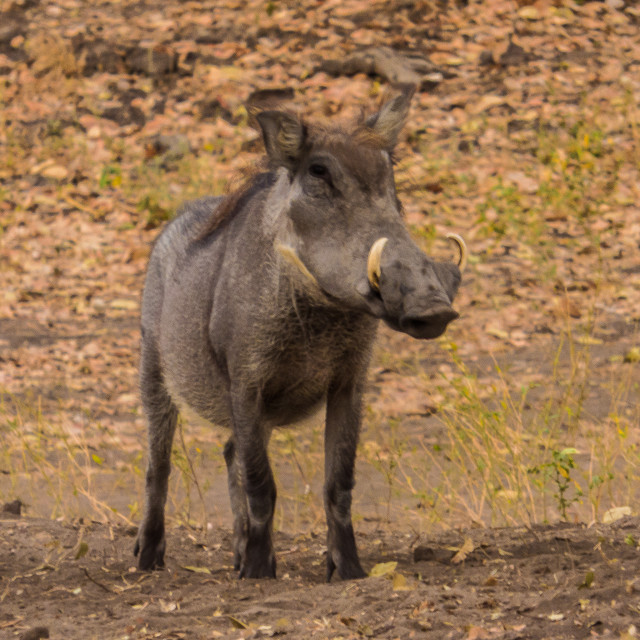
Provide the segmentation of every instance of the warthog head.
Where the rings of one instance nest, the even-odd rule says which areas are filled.
[[[265,111],[258,116],[270,162],[279,170],[279,178],[267,204],[275,246],[292,265],[327,298],[349,308],[362,310],[382,319],[391,327],[417,338],[434,338],[442,334],[449,323],[459,316],[450,306],[458,288],[466,256],[464,244],[459,236],[452,236],[460,248],[460,265],[433,261],[416,246],[402,222],[402,208],[397,196],[391,155],[408,112],[413,88],[405,87],[375,114],[350,130],[308,126],[296,116],[280,111]]]

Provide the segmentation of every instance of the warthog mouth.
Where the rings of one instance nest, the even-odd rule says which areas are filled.
[[[422,339],[431,339],[436,338],[443,334],[449,323],[459,317],[459,314],[447,304],[439,304],[426,312],[418,314],[408,314],[399,319],[398,327],[401,331],[415,338]]]

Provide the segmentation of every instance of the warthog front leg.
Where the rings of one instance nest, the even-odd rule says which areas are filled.
[[[239,570],[239,578],[276,578],[276,564],[272,541],[272,527],[276,496],[276,488],[267,453],[269,434],[258,422],[234,411],[234,435],[225,448],[225,457],[228,468],[228,479],[231,502],[234,513],[234,542],[235,568]]]
[[[325,436],[325,474],[324,497],[328,531],[327,538],[327,557],[326,578],[329,582],[336,568],[341,579],[361,578],[367,576],[360,564],[354,536],[351,515],[351,493],[354,486],[354,466],[361,419],[361,392],[353,385],[349,384],[337,389],[330,390],[328,397]]]
[[[165,539],[164,512],[167,495],[172,443],[177,421],[177,410],[166,391],[162,378],[159,360],[155,347],[145,343],[143,338],[141,357],[141,391],[142,401],[148,424],[149,457],[146,475],[146,487],[145,510],[143,521],[140,527],[134,549],[134,553],[138,558],[138,568],[145,570],[153,569],[164,565]]]

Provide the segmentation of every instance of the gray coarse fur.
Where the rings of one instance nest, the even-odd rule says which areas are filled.
[[[354,464],[368,364],[379,318],[399,330],[419,338],[435,338],[457,314],[449,307],[461,279],[456,265],[432,262],[413,244],[401,221],[390,155],[408,111],[412,90],[405,87],[377,113],[353,131],[309,126],[291,114],[267,111],[258,116],[272,170],[255,177],[245,189],[229,199],[209,197],[189,203],[159,236],[150,258],[143,296],[140,379],[142,400],[149,427],[149,455],[145,512],[135,549],[141,569],[163,566],[165,546],[164,517],[172,442],[179,408],[187,406],[212,423],[230,429],[231,436],[224,450],[234,522],[235,566],[241,577],[276,577],[271,531],[276,492],[266,448],[273,428],[294,423],[326,407],[324,497],[327,516],[327,580],[336,569],[341,578],[363,577],[351,522],[351,491],[354,485]],[[366,277],[369,248],[381,236],[389,238],[381,258],[379,286]]]

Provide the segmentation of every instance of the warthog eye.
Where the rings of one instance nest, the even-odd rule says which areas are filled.
[[[328,169],[324,164],[314,163],[309,166],[309,174],[314,177],[319,178],[326,179],[329,177],[329,173]]]

